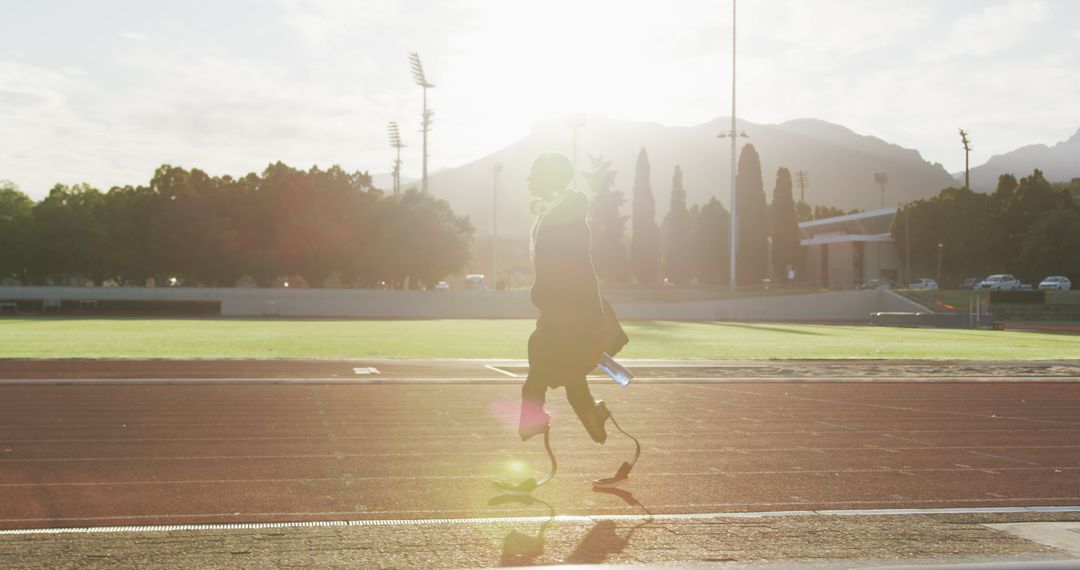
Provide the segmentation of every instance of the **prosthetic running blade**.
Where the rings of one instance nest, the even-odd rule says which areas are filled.
[[[529,495],[536,489],[552,480],[555,476],[557,472],[557,461],[550,445],[550,426],[544,430],[544,446],[550,460],[550,472],[546,477],[538,481],[534,478],[530,478],[520,483],[516,484],[503,481],[497,481],[493,484],[497,490],[507,495],[520,496],[525,496]]]
[[[630,438],[635,444],[635,452],[633,458],[627,462],[623,462],[613,477],[598,479],[592,482],[594,487],[606,488],[617,487],[629,479],[629,475],[632,469],[640,457],[641,451],[640,442],[620,427],[609,411],[609,418],[614,426],[624,435]]]

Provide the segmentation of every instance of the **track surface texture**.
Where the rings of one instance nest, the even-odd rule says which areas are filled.
[[[535,502],[500,499],[490,482],[539,475],[548,467],[540,437],[523,444],[516,435],[517,363],[500,362],[502,372],[484,368],[483,363],[402,364],[401,378],[469,379],[481,382],[393,382],[393,362],[318,363],[338,367],[333,375],[295,363],[280,377],[309,379],[287,383],[196,382],[83,384],[76,379],[138,378],[124,364],[0,362],[0,529],[276,522],[643,514],[642,519],[0,537],[0,567],[67,567],[120,564],[140,567],[324,565],[353,567],[462,567],[545,562],[761,561],[877,558],[881,560],[1004,557],[1062,557],[1061,553],[978,525],[983,522],[1078,519],[1078,513],[904,517],[782,517],[741,520],[651,521],[647,515],[827,510],[1080,506],[1080,388],[1076,363],[710,363],[696,372],[664,368],[664,363],[641,363],[653,380],[622,389],[608,381],[593,382],[623,427],[639,438],[645,448],[629,482],[620,491],[594,492],[588,481],[610,475],[633,451],[632,442],[613,431],[603,447],[590,441],[558,390],[548,393],[559,476],[534,494]],[[377,367],[389,371],[386,383],[333,384],[317,379],[352,376],[352,367]],[[220,369],[236,378],[273,378],[275,374],[236,372],[237,362],[220,363],[218,375],[188,370],[187,377],[221,378]],[[185,365],[157,362],[158,378],[182,379]],[[215,363],[188,364],[192,370],[210,371]],[[867,366],[878,366],[879,375],[865,382]],[[699,373],[700,380],[662,380]],[[830,376],[864,381],[829,381]]]

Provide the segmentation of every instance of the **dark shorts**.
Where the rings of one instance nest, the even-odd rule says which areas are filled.
[[[554,388],[566,385],[566,383],[584,381],[586,374],[593,368],[584,364],[590,339],[587,335],[583,335],[580,329],[576,330],[568,327],[550,327],[540,326],[530,336],[528,346],[529,368],[529,382],[541,382],[550,388]]]

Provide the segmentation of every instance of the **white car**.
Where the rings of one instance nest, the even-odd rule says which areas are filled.
[[[998,274],[989,276],[978,285],[977,289],[984,290],[1016,290],[1020,289],[1020,281],[1012,275],[1008,274]]]
[[[1071,282],[1067,277],[1061,276],[1049,276],[1039,283],[1038,288],[1040,290],[1071,290]]]
[[[445,281],[439,281],[435,286],[435,290],[449,290],[450,288],[449,284]]]
[[[939,288],[937,283],[934,279],[926,278],[922,278],[914,282],[909,285],[909,290],[936,290]]]

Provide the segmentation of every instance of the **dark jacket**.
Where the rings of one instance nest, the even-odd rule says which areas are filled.
[[[565,197],[549,212],[537,218],[532,231],[532,249],[535,272],[535,281],[531,291],[532,303],[541,311],[540,326],[572,327],[574,333],[599,334],[605,327],[604,310],[590,253],[590,230],[586,219],[588,200],[581,192],[569,191]]]

